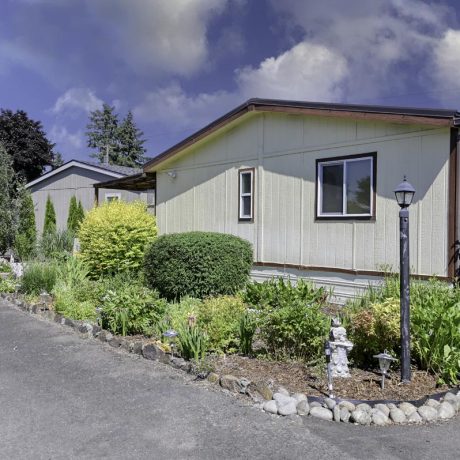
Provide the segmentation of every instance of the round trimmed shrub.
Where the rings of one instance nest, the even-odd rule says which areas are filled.
[[[90,276],[94,278],[104,275],[110,275],[120,272],[135,271],[142,267],[146,247],[156,239],[157,230],[155,217],[148,213],[146,204],[139,201],[129,203],[117,200],[106,203],[89,211],[81,224],[78,235],[80,242],[80,256],[87,265],[90,271]]]
[[[183,296],[202,298],[209,296],[233,294],[245,286],[248,280],[253,261],[252,247],[249,242],[233,235],[208,232],[187,232],[160,236],[147,250],[145,258],[145,268],[146,280],[152,288],[157,289],[162,296],[170,300],[179,299]]]

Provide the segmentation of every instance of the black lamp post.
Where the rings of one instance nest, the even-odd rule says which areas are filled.
[[[405,176],[403,182],[394,190],[397,202],[401,209],[399,213],[400,221],[400,323],[401,345],[401,381],[408,384],[411,380],[410,359],[410,304],[409,255],[409,213],[408,208],[412,202],[415,192],[414,188],[407,180]]]

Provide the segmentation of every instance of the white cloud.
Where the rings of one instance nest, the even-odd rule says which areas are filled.
[[[341,84],[348,73],[347,63],[343,56],[327,47],[306,42],[302,42],[279,56],[265,59],[257,68],[247,67],[237,71],[237,80],[240,94],[246,98],[257,97],[304,100],[327,101],[339,100],[342,96],[342,89]]]
[[[460,46],[460,30],[456,30],[448,29],[444,35],[435,46],[431,69],[432,69],[431,77],[433,79],[438,98],[448,107],[452,107],[460,105],[460,80],[458,77],[458,71],[460,68],[460,56],[459,52]]]
[[[222,13],[228,0],[177,0],[173,1],[155,0],[132,0],[128,2],[124,0],[101,0],[97,2],[93,0],[87,0],[87,8],[111,26],[114,39],[113,48],[121,47],[118,54],[120,58],[133,67],[132,71],[147,70],[152,73],[171,73],[176,75],[187,76],[199,71],[205,63],[208,56],[207,27],[211,18],[218,14]]]
[[[57,114],[68,111],[72,111],[76,110],[85,112],[86,113],[102,108],[103,101],[97,97],[93,91],[87,88],[72,88],[68,90],[57,99],[51,111],[52,113]]]
[[[74,133],[69,132],[66,127],[59,125],[53,125],[49,133],[49,136],[52,142],[57,144],[57,150],[72,154],[72,152],[78,151],[82,148],[84,144],[83,133],[79,130]]]

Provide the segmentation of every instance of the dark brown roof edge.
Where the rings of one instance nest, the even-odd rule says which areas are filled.
[[[427,123],[431,121],[434,124],[448,126],[460,124],[460,113],[455,110],[406,107],[397,107],[373,105],[363,105],[328,103],[295,101],[252,98],[212,122],[163,152],[151,160],[144,164],[144,171],[174,155],[185,148],[190,146],[246,113],[252,111],[263,111],[299,113],[336,116],[356,116],[360,118],[382,118],[390,120],[395,119],[401,123],[414,123],[418,120]]]

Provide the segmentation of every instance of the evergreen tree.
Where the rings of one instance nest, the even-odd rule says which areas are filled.
[[[12,157],[7,152],[4,146],[0,142],[0,253],[2,253],[11,247],[14,237],[13,212],[14,207],[13,198],[13,192],[14,174]]]
[[[143,165],[144,161],[144,154],[147,152],[143,145],[147,141],[143,139],[144,133],[139,129],[138,129],[134,121],[132,112],[130,110],[119,127],[118,132],[118,147],[117,147],[119,155],[117,160],[119,165],[133,167],[139,167]]]
[[[88,139],[87,145],[91,148],[97,149],[97,152],[91,154],[91,157],[97,158],[102,164],[105,160],[107,149],[109,154],[109,163],[117,164],[118,130],[118,115],[114,112],[115,108],[105,103],[104,103],[101,111],[98,109],[90,113],[90,121],[88,125],[86,134]]]
[[[18,256],[23,260],[28,258],[33,254],[36,244],[36,228],[34,206],[31,194],[22,184],[18,188],[17,211],[18,216],[17,229],[15,239],[15,249]]]
[[[56,152],[54,158],[52,168],[53,170],[63,165],[64,163],[64,161],[61,153],[60,152]]]
[[[48,195],[46,203],[45,216],[43,232],[43,235],[51,234],[56,233],[56,215],[55,211],[54,206],[49,195]]]
[[[79,201],[77,210],[76,215],[76,231],[78,231],[83,220],[84,220],[85,216],[85,212],[82,205],[81,201]]]
[[[67,222],[67,230],[72,231],[74,234],[77,230],[77,219],[78,207],[77,200],[75,196],[72,196],[70,200],[68,217]]]
[[[12,159],[13,163],[13,168],[17,176],[28,182],[40,176],[47,166],[53,166],[55,160],[53,151],[54,145],[48,140],[40,122],[32,120],[28,117],[27,113],[21,110],[14,112],[10,110],[0,109],[0,141]]]

